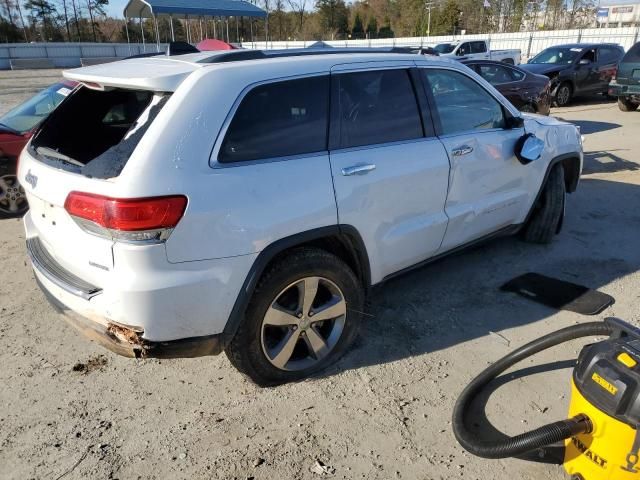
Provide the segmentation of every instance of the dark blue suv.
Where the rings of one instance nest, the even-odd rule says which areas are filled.
[[[607,93],[609,83],[616,73],[618,65],[625,52],[619,44],[591,44],[581,43],[556,46],[545,49],[520,67],[530,72],[545,75],[551,79],[553,100],[557,106],[566,106],[574,96]]]

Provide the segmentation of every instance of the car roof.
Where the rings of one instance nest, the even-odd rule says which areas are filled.
[[[603,46],[609,46],[620,47],[620,45],[616,43],[599,42],[601,43],[574,43],[555,45],[546,48],[556,48],[560,47],[575,48],[585,48]]]
[[[494,65],[505,66],[513,68],[518,68],[518,66],[510,64],[506,64],[508,63],[502,61],[490,60],[479,59],[475,60],[473,59],[469,59],[467,60],[463,60],[460,62],[466,65],[473,64],[483,64]]]
[[[336,65],[353,63],[395,61],[420,61],[422,65],[432,62],[446,62],[451,65],[458,62],[410,53],[408,49],[371,49],[333,48],[324,50],[302,49],[278,50],[235,50],[211,52],[204,52],[174,56],[160,55],[140,58],[131,58],[120,61],[69,70],[62,72],[65,78],[91,84],[96,88],[114,87],[137,88],[158,91],[174,91],[185,78],[195,71],[214,68],[245,68],[249,66],[275,68],[291,74],[297,73],[302,74],[329,70]]]

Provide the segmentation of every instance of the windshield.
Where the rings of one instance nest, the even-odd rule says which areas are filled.
[[[41,91],[23,103],[11,110],[0,118],[0,124],[21,133],[24,133],[31,130],[49,115],[49,114],[74,88],[74,84],[61,82],[52,85]]]
[[[450,53],[455,49],[456,45],[456,44],[447,43],[443,43],[435,46],[434,49],[436,51],[440,54],[445,54]]]
[[[546,49],[531,59],[528,63],[537,64],[571,64],[583,50],[582,48],[556,47]]]

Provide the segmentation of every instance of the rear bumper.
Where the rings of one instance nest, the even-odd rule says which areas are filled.
[[[222,350],[221,335],[214,335],[181,339],[172,341],[158,342],[149,341],[142,338],[141,333],[127,326],[110,323],[105,319],[105,323],[94,321],[79,314],[70,309],[54,296],[38,277],[36,272],[36,282],[53,308],[72,326],[86,337],[117,354],[127,357],[144,358],[187,358],[219,354]]]
[[[619,84],[615,82],[609,83],[608,94],[612,96],[640,96],[640,85],[631,85]]]

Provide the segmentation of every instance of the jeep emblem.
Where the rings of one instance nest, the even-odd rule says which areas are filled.
[[[29,170],[25,177],[25,181],[29,184],[35,189],[38,181],[38,177],[32,174],[29,168]]]

